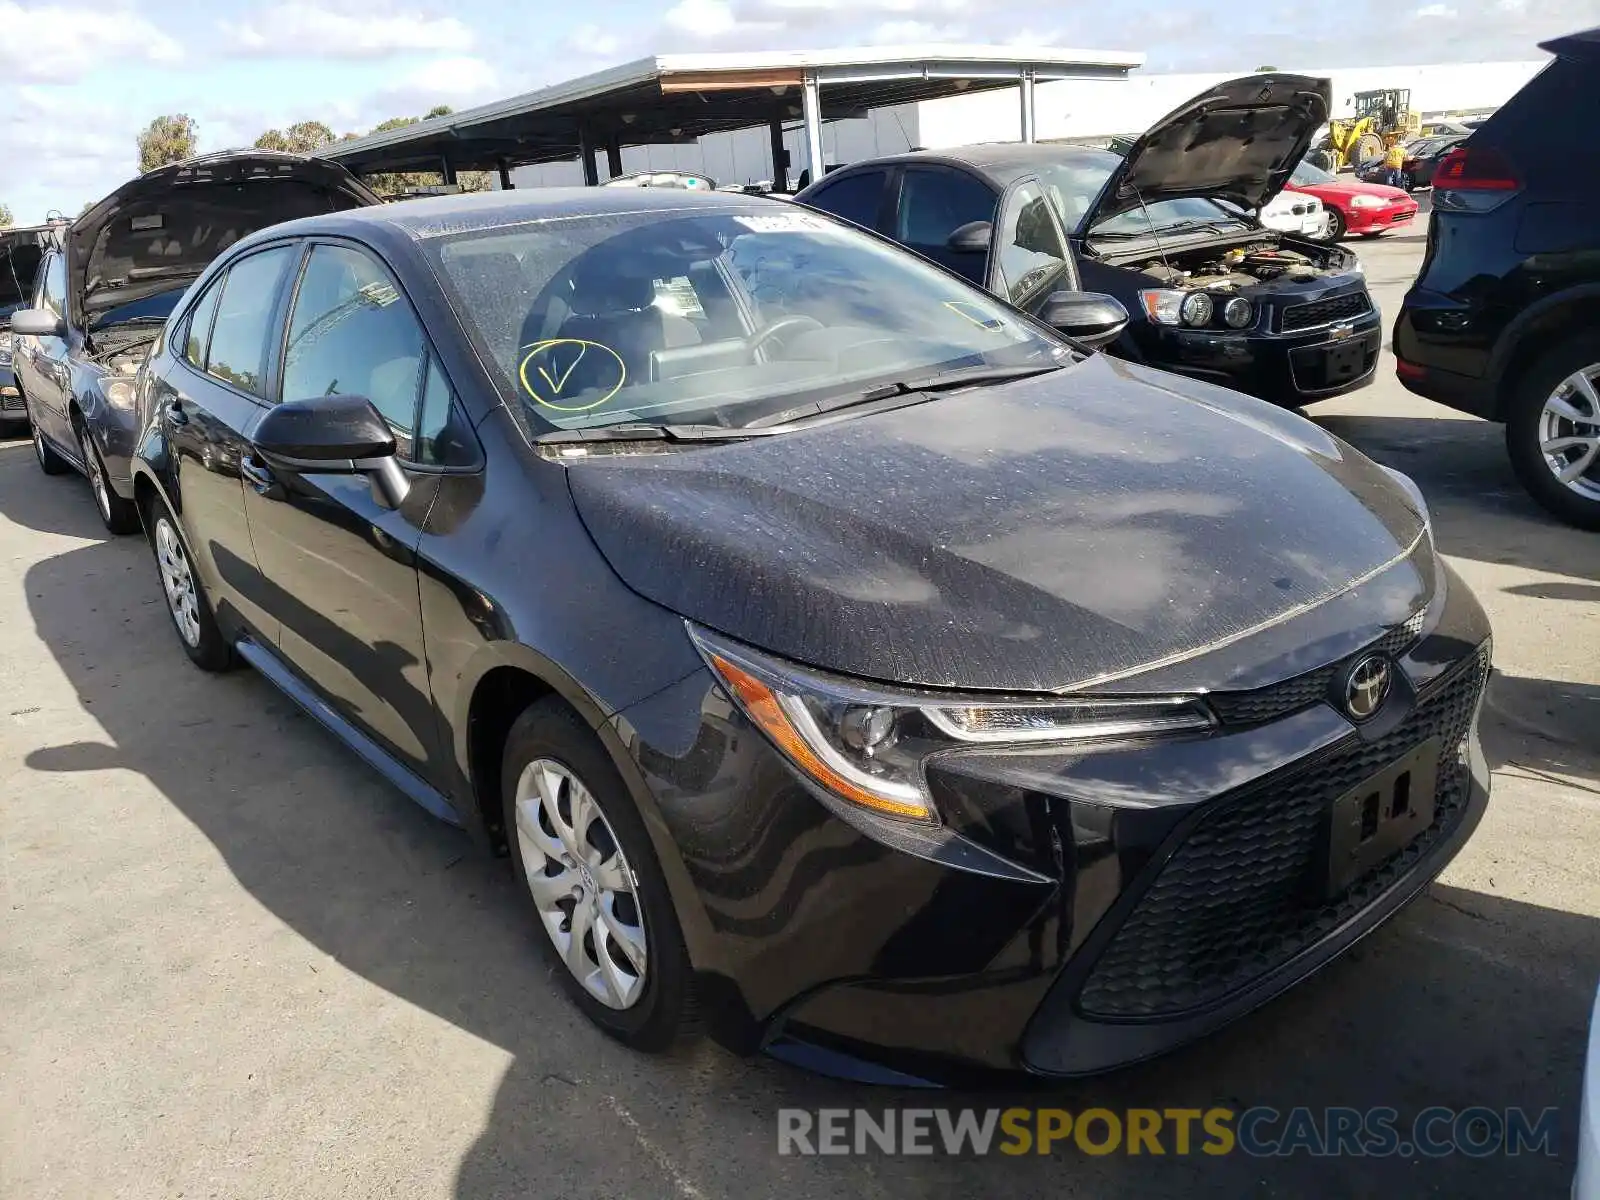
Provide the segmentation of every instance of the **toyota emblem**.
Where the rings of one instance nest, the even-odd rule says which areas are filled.
[[[1392,670],[1389,662],[1382,655],[1370,655],[1358,662],[1348,674],[1345,692],[1345,708],[1351,718],[1358,722],[1370,719],[1381,707],[1390,690]]]

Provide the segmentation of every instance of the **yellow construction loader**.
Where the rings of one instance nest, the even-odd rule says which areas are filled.
[[[1391,144],[1421,135],[1421,114],[1410,110],[1410,89],[1383,89],[1356,93],[1353,99],[1354,117],[1331,120],[1327,136],[1318,148],[1322,165],[1330,171],[1352,166],[1381,155]]]

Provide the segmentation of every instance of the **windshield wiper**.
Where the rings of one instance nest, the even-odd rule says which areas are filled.
[[[661,440],[679,442],[704,442],[735,441],[782,432],[778,430],[735,428],[706,424],[656,424],[636,422],[605,426],[558,430],[538,436],[535,440],[537,444],[579,444],[591,442],[607,442]]]
[[[905,396],[920,396],[967,387],[1000,384],[1054,371],[1069,364],[1064,362],[1010,367],[979,366],[953,369],[918,378],[890,382],[850,395],[814,402],[766,416],[739,428],[752,432],[765,432],[801,420]]]

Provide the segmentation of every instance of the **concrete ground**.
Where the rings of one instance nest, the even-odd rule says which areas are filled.
[[[777,1108],[930,1103],[934,1097],[849,1087],[708,1047],[669,1062],[633,1056],[590,1029],[546,976],[508,872],[399,796],[252,673],[203,677],[178,652],[143,542],[103,536],[83,480],[40,476],[25,441],[0,443],[0,1160],[0,1195],[9,1200],[102,1197],[572,1197],[1151,1196],[1564,1195],[1571,1174],[1584,1029],[1600,956],[1600,537],[1557,526],[1528,501],[1509,472],[1498,429],[1410,397],[1395,385],[1387,356],[1375,386],[1312,411],[1315,420],[1418,478],[1436,512],[1439,541],[1492,613],[1498,662],[1485,729],[1497,790],[1479,833],[1426,897],[1324,974],[1219,1037],[1113,1078],[1027,1092],[1028,1103],[1068,1106],[1357,1105],[1560,1108],[1556,1157],[1409,1159],[1087,1158],[1072,1148],[1038,1159],[778,1158]],[[1421,230],[1359,248],[1388,324],[1420,258]],[[1004,1104],[1009,1096],[946,1097],[950,1103]]]

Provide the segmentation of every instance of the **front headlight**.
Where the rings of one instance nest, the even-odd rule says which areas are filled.
[[[1230,328],[1241,329],[1249,325],[1254,315],[1253,306],[1250,300],[1241,296],[1235,296],[1229,300],[1224,307],[1223,312],[1224,321]]]
[[[1357,208],[1383,207],[1388,201],[1383,198],[1366,194],[1358,194],[1351,199],[1351,206]]]
[[[1177,326],[1182,323],[1182,307],[1187,294],[1181,291],[1162,289],[1140,291],[1140,298],[1142,306],[1149,320],[1162,325]]]
[[[100,388],[102,394],[111,406],[121,409],[128,409],[133,406],[135,395],[135,386],[133,380],[118,378],[101,381]]]
[[[1198,701],[1186,697],[999,700],[891,690],[826,675],[763,654],[688,624],[692,639],[734,702],[802,774],[834,796],[879,814],[929,823],[939,820],[924,780],[924,764],[931,755],[962,746],[1052,743],[1205,730],[1215,721]]]

